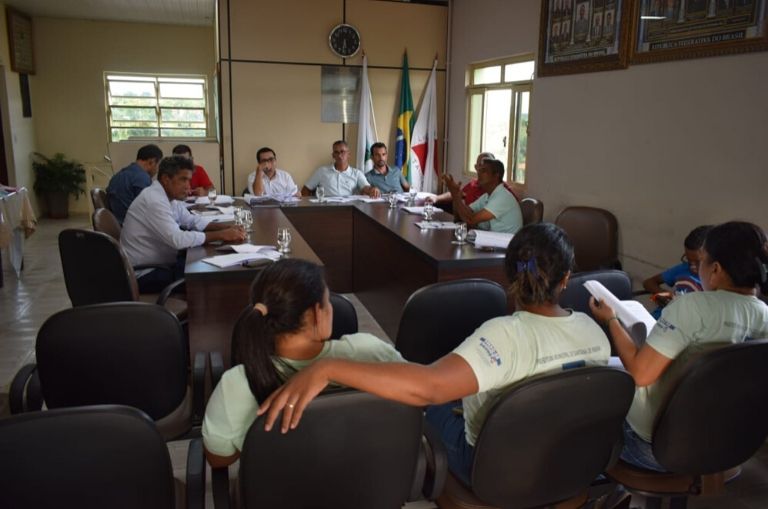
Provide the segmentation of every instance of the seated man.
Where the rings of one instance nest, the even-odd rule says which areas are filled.
[[[276,153],[271,148],[263,147],[257,151],[257,169],[248,176],[248,186],[247,191],[256,196],[267,196],[277,198],[284,198],[293,195],[300,196],[297,186],[289,173],[277,167]]]
[[[478,183],[478,179],[476,178],[471,180],[461,189],[464,201],[468,206],[479,198],[484,192]],[[450,192],[445,192],[441,194],[426,198],[439,205],[446,205],[450,206],[452,202],[452,198]],[[481,152],[477,157],[474,167],[476,172],[482,163],[483,159],[495,159],[494,153],[486,152]],[[520,199],[515,193],[510,185],[504,180],[503,185],[508,191],[512,193],[519,203]]]
[[[194,165],[194,168],[192,178],[190,182],[190,194],[198,196],[207,196],[208,190],[214,187],[214,186],[207,173],[203,167],[199,165]],[[171,154],[187,158],[194,162],[191,149],[188,145],[181,144],[174,147]]]
[[[376,142],[371,147],[371,151],[373,163],[373,168],[365,174],[369,183],[379,189],[380,193],[388,193],[395,192],[400,193],[409,191],[410,185],[403,175],[400,168],[387,166],[387,148],[385,144],[381,142]]]
[[[323,185],[325,192],[325,196],[349,196],[355,194],[364,194],[376,198],[380,197],[380,191],[369,184],[362,171],[349,165],[349,148],[345,140],[334,141],[332,156],[334,160],[333,165],[323,166],[317,169],[303,187],[301,192],[302,196],[311,196],[318,185]]]
[[[523,223],[521,210],[518,203],[513,194],[503,186],[504,165],[501,161],[485,158],[478,169],[478,183],[485,193],[469,206],[464,202],[459,184],[454,181],[451,175],[445,175],[444,180],[452,196],[454,213],[471,227],[498,232],[515,233],[521,228]]]
[[[136,161],[121,170],[112,177],[106,189],[108,203],[111,210],[121,225],[125,218],[128,208],[137,196],[152,183],[152,179],[157,172],[159,162],[163,157],[163,153],[158,146],[152,144],[141,147],[138,151]]]
[[[122,230],[120,242],[131,265],[163,264],[172,266],[172,270],[144,269],[136,272],[141,293],[156,293],[173,281],[184,275],[185,252],[178,251],[215,241],[240,242],[246,237],[243,228],[211,222],[211,218],[190,214],[183,201],[187,196],[193,172],[193,162],[189,159],[177,156],[162,159],[157,180],[136,198],[129,209]]]

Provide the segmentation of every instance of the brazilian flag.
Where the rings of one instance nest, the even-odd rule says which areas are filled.
[[[414,125],[414,111],[410,84],[407,52],[405,52],[403,59],[401,88],[400,99],[400,112],[397,119],[396,126],[395,157],[395,165],[401,168],[403,176],[411,183],[410,158],[410,150],[411,136]]]

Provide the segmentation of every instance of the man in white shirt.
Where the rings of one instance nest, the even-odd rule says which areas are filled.
[[[215,241],[238,242],[244,240],[246,234],[242,228],[211,222],[211,218],[190,214],[183,201],[188,195],[194,167],[192,161],[179,156],[162,159],[157,180],[142,191],[129,207],[123,227],[120,242],[132,266],[149,264],[170,265],[170,270],[154,269],[143,269],[136,272],[141,293],[156,293],[173,281],[184,276],[185,251],[178,251]]]
[[[332,156],[334,160],[334,165],[324,166],[317,169],[303,187],[301,193],[304,197],[312,195],[318,185],[323,185],[325,192],[325,196],[348,196],[356,194],[364,194],[374,198],[380,197],[380,191],[375,187],[370,185],[362,171],[349,165],[349,148],[344,140],[334,141]]]
[[[265,196],[282,199],[291,196],[300,196],[297,186],[289,173],[283,170],[277,168],[276,153],[271,148],[263,147],[257,151],[257,169],[248,176],[248,191],[256,196]]]

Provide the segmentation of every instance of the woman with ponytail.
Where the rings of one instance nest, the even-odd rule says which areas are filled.
[[[573,261],[573,249],[564,232],[554,224],[535,224],[524,227],[514,236],[507,249],[505,265],[510,284],[509,295],[515,302],[517,310],[514,314],[488,320],[452,352],[428,366],[405,363],[365,363],[336,359],[323,359],[295,376],[265,401],[258,414],[268,413],[266,426],[270,429],[279,414],[283,413],[282,432],[297,426],[305,406],[330,382],[336,382],[411,405],[427,406],[426,417],[440,433],[448,454],[449,470],[468,483],[476,439],[488,412],[506,388],[518,381],[539,373],[552,372],[587,364],[606,364],[610,354],[608,339],[596,323],[586,315],[561,308],[558,304],[559,295],[568,282]],[[455,410],[463,406],[463,413]]]
[[[222,467],[234,462],[238,457],[246,434],[257,415],[259,403],[299,370],[322,358],[342,358],[373,362],[388,361],[397,362],[403,359],[392,346],[369,334],[362,333],[347,335],[336,341],[328,341],[332,328],[333,312],[322,268],[310,262],[296,259],[284,259],[266,267],[257,277],[251,289],[252,307],[239,323],[234,335],[234,348],[241,363],[226,371],[217,385],[207,405],[202,431],[207,458],[213,467]]]
[[[606,304],[592,299],[590,306],[596,319],[607,323],[618,354],[624,366],[633,376],[638,387],[625,424],[625,443],[621,458],[630,463],[650,470],[665,471],[652,454],[652,429],[657,411],[678,373],[690,356],[715,343],[738,343],[749,339],[768,338],[768,306],[757,298],[758,292],[768,290],[768,245],[764,231],[754,224],[743,222],[729,222],[714,227],[708,232],[699,256],[699,275],[704,291],[681,295],[663,309],[660,318],[641,347],[636,346],[619,323],[613,310]]]

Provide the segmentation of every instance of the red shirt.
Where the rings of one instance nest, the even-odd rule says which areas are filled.
[[[205,170],[202,166],[195,165],[192,177],[190,183],[190,187],[192,191],[200,187],[207,189],[214,186]]]
[[[461,189],[464,194],[464,200],[467,205],[471,204],[475,201],[485,193],[479,185],[477,179],[473,179]],[[519,199],[514,192],[509,184],[505,181],[501,182],[507,190],[519,201]]]

